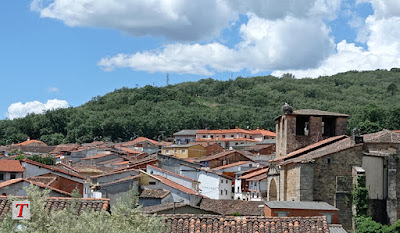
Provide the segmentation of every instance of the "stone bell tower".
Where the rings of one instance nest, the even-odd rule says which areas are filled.
[[[275,118],[276,126],[276,159],[286,155],[294,151],[327,138],[346,134],[347,121],[348,115],[344,114],[324,111],[311,109],[294,110],[289,104],[285,103],[282,109],[283,114]]]

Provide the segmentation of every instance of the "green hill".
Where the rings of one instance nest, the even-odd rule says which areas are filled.
[[[239,77],[234,80],[222,81],[210,79],[204,79],[197,82],[188,82],[162,87],[146,86],[142,88],[122,88],[102,96],[95,97],[90,101],[80,107],[48,111],[44,114],[32,114],[20,119],[0,121],[0,144],[23,141],[29,136],[36,139],[40,139],[49,144],[54,144],[72,142],[89,142],[95,140],[127,140],[136,136],[144,136],[155,139],[170,137],[174,132],[184,129],[196,129],[207,128],[212,129],[240,127],[261,128],[274,130],[274,118],[280,114],[282,105],[286,102],[296,109],[310,108],[350,114],[348,129],[358,127],[365,133],[385,129],[400,129],[400,90],[400,69],[394,68],[390,71],[382,70],[361,72],[351,71],[327,77],[320,77],[316,79],[300,79],[286,78],[279,78],[271,76],[245,78]]]

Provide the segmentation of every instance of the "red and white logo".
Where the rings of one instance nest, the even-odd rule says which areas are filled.
[[[30,206],[30,201],[13,201],[12,204],[12,218],[15,219],[30,219],[30,210],[31,204]]]

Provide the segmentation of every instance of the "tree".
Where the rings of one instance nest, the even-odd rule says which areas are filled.
[[[387,87],[387,91],[391,93],[391,95],[392,95],[396,94],[394,93],[397,92],[398,89],[396,84],[392,83],[388,85],[390,86]]]
[[[86,211],[79,214],[75,207],[77,199],[72,199],[71,205],[63,210],[53,211],[50,213],[46,210],[45,203],[50,190],[40,191],[38,187],[31,185],[25,189],[31,204],[31,220],[13,220],[9,212],[0,224],[0,232],[25,232],[40,233],[44,232],[49,233],[69,233],[92,232],[110,232],[115,233],[132,232],[136,233],[143,232],[165,232],[164,226],[160,217],[146,215],[140,211],[140,207],[136,207],[137,197],[135,190],[128,191],[125,196],[119,199],[115,205],[111,210],[112,214],[106,211]],[[10,197],[10,201],[17,199],[14,197]]]

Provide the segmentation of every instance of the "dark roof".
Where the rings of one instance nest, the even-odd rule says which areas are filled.
[[[252,232],[299,232],[322,233],[329,233],[327,222],[325,216],[301,217],[269,217],[259,216],[255,217],[249,216],[241,216],[237,217],[233,216],[227,216],[223,217],[214,215],[192,215],[186,214],[182,215],[174,214],[162,215],[165,224],[170,227],[169,232],[174,233],[215,232],[234,233],[239,232],[243,233]]]
[[[231,200],[226,200],[206,199],[202,199],[200,204],[200,208],[218,213],[222,215],[231,215],[237,213],[242,216],[264,216],[264,202],[260,201],[253,201]]]
[[[266,204],[265,205],[272,209],[293,209],[312,210],[338,210],[338,209],[331,205],[325,202],[302,201],[268,201],[264,203]]]
[[[95,186],[99,187],[102,187],[115,184],[119,183],[133,180],[140,179],[140,175],[133,175],[135,176],[131,176],[116,180],[115,180],[111,182],[98,184]]]
[[[152,198],[161,199],[166,197],[170,192],[169,190],[155,189],[147,189],[143,190],[139,197],[140,198]]]
[[[72,203],[72,201],[76,201],[77,205],[75,207],[78,213],[82,213],[84,211],[94,211],[109,210],[109,199],[103,198],[78,198],[56,197],[47,197],[45,206],[48,211],[60,210],[64,209]],[[5,214],[11,211],[10,202],[7,196],[0,196],[0,220],[4,218]],[[19,199],[27,199],[27,197],[16,197]]]
[[[371,143],[400,143],[400,134],[387,130],[383,130],[375,133],[367,134],[363,135],[364,141],[364,142]]]
[[[341,226],[343,225],[337,224],[329,224],[328,226],[330,233],[347,233],[347,231]]]
[[[312,109],[300,109],[302,110],[297,110],[293,111],[293,113],[286,115],[291,115],[302,116],[300,115],[309,116],[324,116],[341,117],[349,117],[349,115],[340,113],[331,112],[318,110]],[[274,119],[276,120],[278,119],[282,116],[279,116]]]
[[[198,130],[182,130],[173,134],[175,136],[195,136]]]

